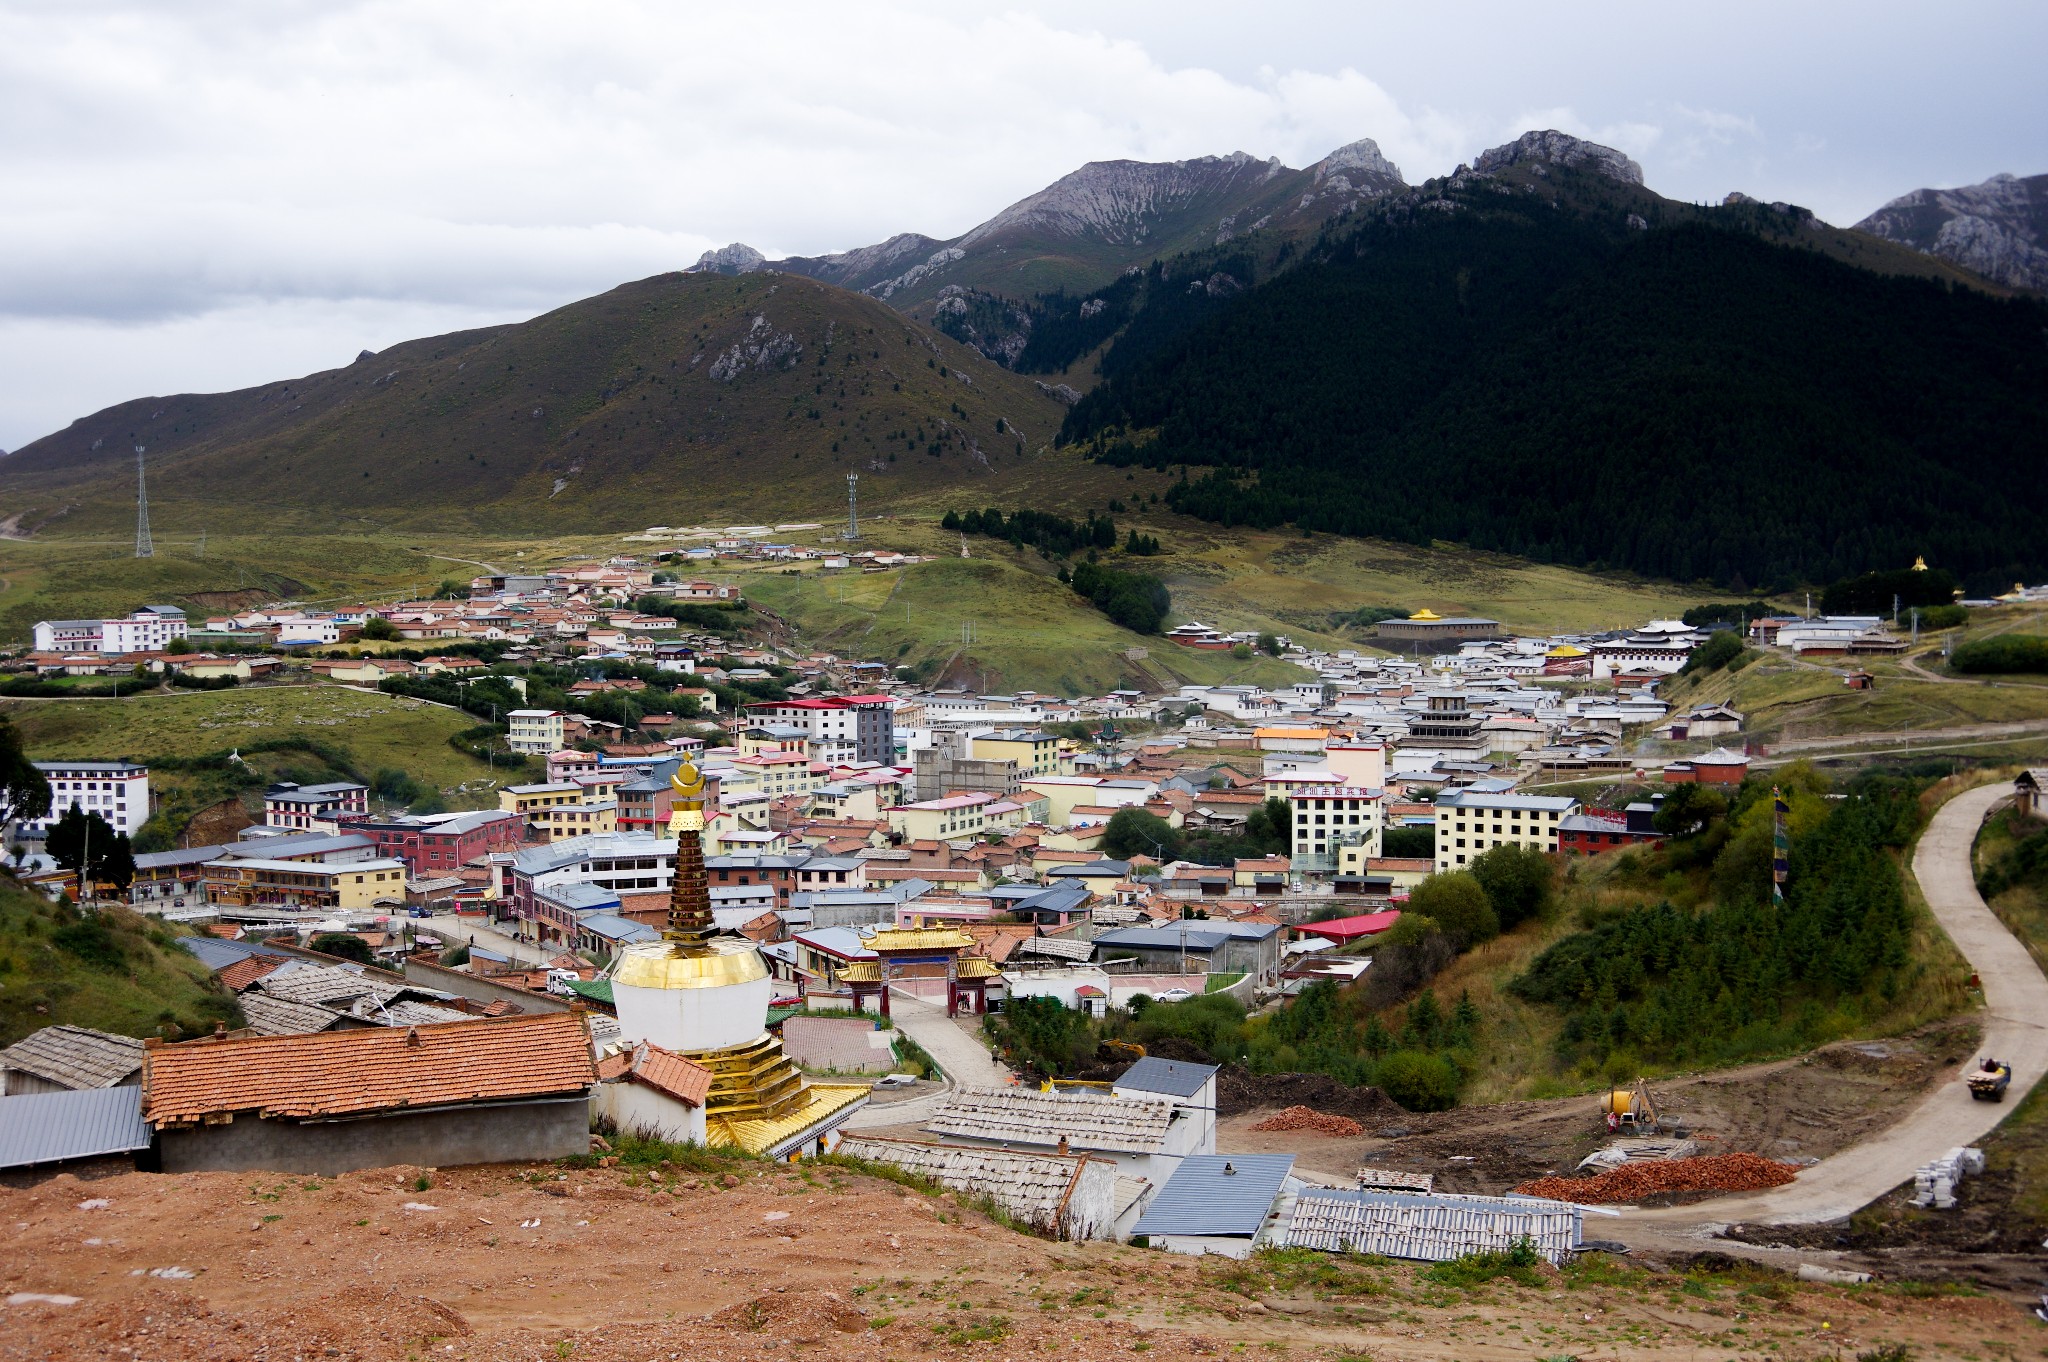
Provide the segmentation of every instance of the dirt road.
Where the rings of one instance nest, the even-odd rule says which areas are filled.
[[[1922,836],[1913,861],[1913,872],[1936,919],[1976,971],[1985,991],[1980,1051],[2011,1063],[2014,1079],[2005,1105],[1974,1102],[1951,1071],[1896,1124],[1802,1172],[1794,1184],[1765,1193],[1713,1201],[1706,1206],[1636,1210],[1616,1224],[1625,1239],[1627,1225],[1702,1224],[1704,1211],[1715,1225],[1741,1222],[1808,1223],[1844,1218],[1912,1177],[1914,1170],[1958,1145],[1967,1145],[1987,1134],[2048,1069],[2048,982],[2027,951],[1997,919],[1975,890],[1969,857],[1975,836],[1987,813],[2010,792],[2003,783],[1966,791],[1941,807]]]

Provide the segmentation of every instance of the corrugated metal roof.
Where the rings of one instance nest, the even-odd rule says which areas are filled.
[[[290,958],[289,953],[261,943],[244,941],[232,941],[201,935],[178,938],[178,944],[201,961],[209,971],[215,971],[253,955],[263,955]]]
[[[1446,1261],[1471,1252],[1508,1249],[1526,1236],[1551,1263],[1561,1262],[1579,1246],[1584,1212],[1569,1203],[1522,1198],[1310,1189],[1298,1197],[1285,1237],[1286,1245],[1336,1252],[1370,1253],[1428,1261]]]
[[[1147,1235],[1252,1236],[1258,1233],[1283,1189],[1295,1158],[1292,1154],[1191,1155],[1182,1162],[1134,1227],[1134,1233]]]
[[[0,1168],[15,1168],[95,1156],[133,1152],[148,1148],[153,1137],[141,1114],[142,1088],[128,1086],[0,1098]]]
[[[1162,1093],[1184,1098],[1195,1096],[1218,1071],[1217,1066],[1145,1056],[1138,1061],[1113,1083],[1113,1088]]]
[[[1174,1108],[1164,1100],[1121,1098],[1097,1092],[1045,1092],[1011,1088],[966,1088],[955,1091],[939,1106],[925,1128],[937,1133],[989,1141],[1056,1147],[1064,1137],[1072,1149],[1156,1154],[1163,1149]]]
[[[1044,1233],[1057,1233],[1062,1210],[1084,1164],[1084,1157],[957,1146],[867,1137],[845,1137],[834,1152],[853,1158],[891,1164],[930,1178],[951,1190],[992,1197],[1014,1216]]]

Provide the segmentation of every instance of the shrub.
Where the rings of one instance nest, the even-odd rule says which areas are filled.
[[[1965,673],[2048,673],[2048,637],[2025,635],[2006,635],[1965,643],[1955,648],[1949,660],[1950,670]]]
[[[329,932],[316,935],[309,944],[309,949],[316,952],[335,956],[366,965],[374,964],[374,956],[368,944],[362,938],[349,933]]]
[[[1451,872],[1431,875],[1414,888],[1409,898],[1408,911],[1430,918],[1457,949],[1461,950],[1499,935],[1501,923],[1481,882],[1468,872]]]
[[[1374,1080],[1387,1096],[1409,1111],[1442,1111],[1455,1107],[1460,1080],[1456,1066],[1446,1056],[1415,1051],[1396,1051],[1374,1065]]]

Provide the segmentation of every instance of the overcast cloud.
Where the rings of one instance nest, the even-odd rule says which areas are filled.
[[[952,237],[1089,159],[1171,159],[1240,150],[1301,165],[1369,136],[1416,182],[1532,127],[1555,127],[1621,147],[1644,164],[1650,187],[1677,198],[1716,200],[1731,189],[1808,204],[1830,221],[1851,222],[1908,188],[2048,171],[2048,86],[2033,68],[2048,45],[2048,7],[1981,4],[1956,24],[1919,5],[1716,5],[1678,16],[1647,6],[1269,4],[1210,8],[1136,0],[984,7],[926,0],[702,6],[671,1],[184,0],[176,5],[0,0],[0,448],[14,448],[99,407],[134,396],[236,387],[331,366],[408,337],[528,316],[741,239],[773,256],[845,249],[907,230]]]

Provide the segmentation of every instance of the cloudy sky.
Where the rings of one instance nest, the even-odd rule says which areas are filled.
[[[135,396],[230,388],[330,367],[408,337],[526,316],[631,279],[689,264],[706,248],[740,239],[774,255],[846,249],[906,229],[951,237],[1089,159],[1171,159],[1238,149],[1300,165],[1368,136],[1416,182],[1532,127],[1553,127],[1618,145],[1644,164],[1649,186],[1678,199],[1716,200],[1731,189],[1802,203],[1844,224],[1909,188],[2048,171],[2047,5],[1980,3],[1945,15],[1923,4],[1528,5],[1059,0],[1003,7],[925,0],[704,5],[682,0],[158,0],[0,0],[0,448],[14,448],[100,406]]]

